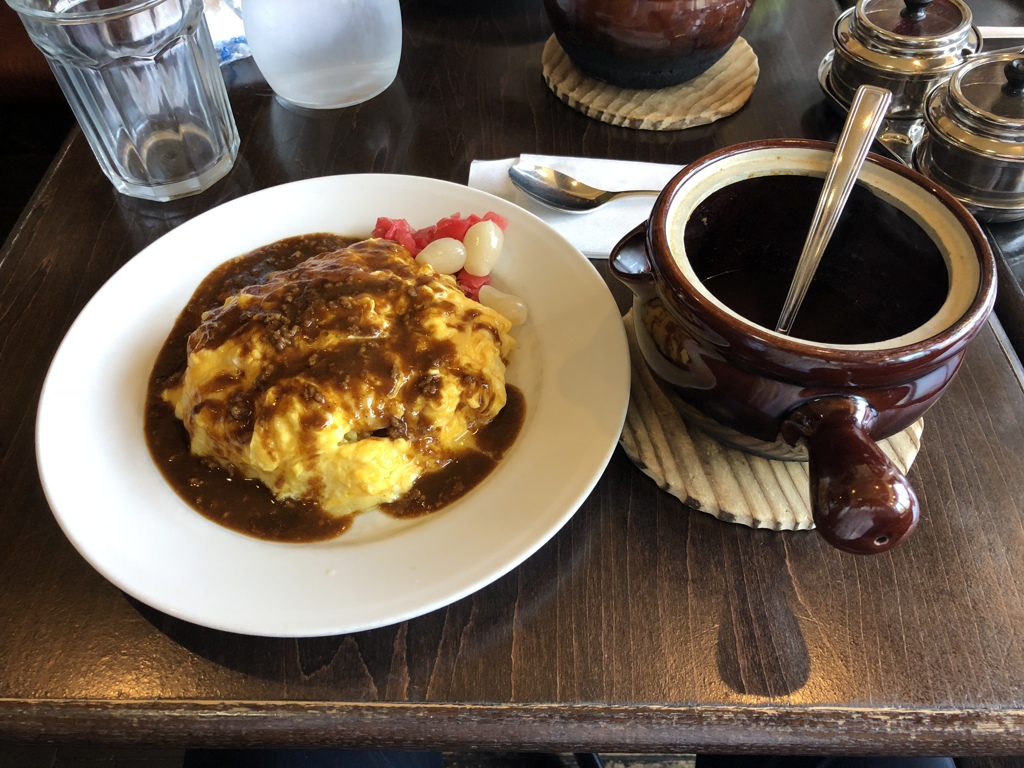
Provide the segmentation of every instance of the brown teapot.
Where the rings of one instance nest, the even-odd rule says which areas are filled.
[[[615,85],[631,88],[661,88],[689,81],[706,71],[726,53],[746,25],[755,0],[545,0],[545,9],[557,40],[571,60],[585,73]]]

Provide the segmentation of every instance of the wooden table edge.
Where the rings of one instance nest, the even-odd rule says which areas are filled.
[[[733,753],[941,755],[1006,755],[1024,741],[1024,710],[856,708],[738,705],[709,707],[663,706],[618,706],[602,704],[483,704],[266,702],[163,700],[31,700],[0,699],[0,742],[39,742],[136,746],[373,748],[542,752],[571,750],[661,753],[728,752]]]

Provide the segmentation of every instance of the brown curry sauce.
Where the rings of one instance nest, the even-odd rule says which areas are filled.
[[[308,258],[349,246],[359,239],[329,234],[313,234],[279,240],[219,266],[201,283],[177,319],[156,360],[148,385],[145,416],[145,436],[151,455],[168,483],[187,504],[209,519],[228,528],[261,539],[292,543],[320,541],[338,537],[350,527],[355,515],[333,516],[311,501],[279,500],[259,481],[249,479],[191,453],[188,433],[161,394],[185,372],[187,339],[201,322],[203,313],[221,306],[230,295],[264,280],[271,272],[292,268]],[[487,477],[517,438],[525,417],[525,399],[518,388],[506,384],[507,402],[497,417],[474,436],[475,447],[455,456],[440,470],[423,475],[405,496],[380,508],[385,514],[403,519],[432,513],[464,496]]]
[[[906,214],[859,182],[852,190],[837,227],[828,244],[790,333],[793,338],[835,344],[870,344],[896,338],[922,325],[941,308],[949,292],[948,270],[941,251],[926,231]],[[766,328],[775,328],[824,183],[821,178],[775,174],[741,180],[712,193],[692,213],[684,228],[686,255],[699,279],[713,295],[743,317]]]

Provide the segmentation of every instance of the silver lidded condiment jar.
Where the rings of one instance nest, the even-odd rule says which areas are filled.
[[[955,195],[979,220],[995,222],[1024,220],[1024,55],[1018,51],[984,54],[972,58],[958,70],[947,83],[936,88],[928,97],[925,110],[925,133],[914,154],[915,168]]]
[[[838,18],[833,29],[834,53],[829,74],[829,86],[837,98],[848,106],[859,85],[875,85],[893,92],[893,100],[887,114],[891,119],[912,120],[921,118],[926,95],[936,86],[946,81],[965,60],[982,48],[981,34],[973,24],[971,10],[962,0],[861,0]]]

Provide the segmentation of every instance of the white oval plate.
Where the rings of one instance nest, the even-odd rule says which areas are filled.
[[[419,177],[373,174],[317,178],[266,189],[224,204],[181,225],[139,253],[101,288],[75,321],[55,355],[42,390],[37,419],[37,460],[45,494],[63,531],[87,561],[122,591],[172,616],[212,628],[261,636],[318,636],[366,630],[421,615],[469,595],[516,567],[555,534],[589,495],[611,457],[623,426],[629,393],[628,347],[619,313],[603,279],[581,253],[540,219],[508,202],[465,186]],[[508,379],[524,391],[528,414],[516,443],[490,476],[468,495],[436,514],[400,523],[376,511],[362,515],[350,531],[334,540],[311,544],[281,544],[251,538],[214,524],[186,505],[167,484],[149,454],[142,429],[145,393],[152,364],[176,317],[202,279],[221,262],[286,236],[322,231],[367,236],[379,215],[406,219],[417,228],[456,212],[483,214],[490,209],[508,218],[504,249],[493,284],[526,300],[530,314],[527,323],[512,329],[519,343],[510,360]]]

